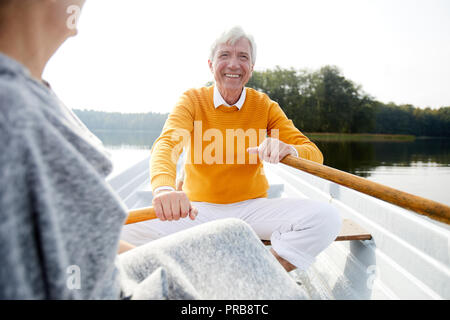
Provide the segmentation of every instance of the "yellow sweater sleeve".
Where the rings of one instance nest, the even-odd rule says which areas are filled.
[[[151,150],[150,171],[151,184],[153,190],[161,186],[170,186],[175,188],[176,176],[176,167],[177,161],[186,143],[189,143],[189,137],[193,130],[193,124],[194,120],[192,104],[188,94],[183,94],[168,117],[166,121],[161,134],[154,143]]]
[[[272,130],[278,129],[278,139],[283,142],[294,146],[297,151],[300,158],[302,158],[323,164],[323,157],[322,153],[314,143],[312,142],[295,127],[292,120],[288,119],[284,112],[277,103],[272,101],[269,108],[268,135],[272,137],[276,137],[277,132]]]

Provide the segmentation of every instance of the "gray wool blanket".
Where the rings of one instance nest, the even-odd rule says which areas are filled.
[[[263,246],[248,225],[238,220],[223,220],[201,226],[149,243],[118,256],[117,252],[120,232],[126,216],[126,209],[105,181],[105,177],[111,172],[112,166],[101,143],[78,119],[73,113],[60,102],[49,87],[31,78],[27,69],[14,60],[0,53],[0,299],[116,299],[129,296],[134,299],[298,299],[304,297],[303,292]]]
[[[119,258],[124,292],[130,294],[134,292],[133,299],[145,299],[150,296],[160,299],[240,299],[244,300],[261,299],[305,299],[306,297],[302,289],[298,286],[267,249],[263,245],[251,228],[243,221],[236,219],[229,218],[208,223],[156,240],[120,255]]]

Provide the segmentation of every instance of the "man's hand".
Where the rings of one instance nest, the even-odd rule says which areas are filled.
[[[279,140],[274,138],[267,138],[257,147],[253,147],[246,149],[250,153],[258,153],[258,155],[261,160],[276,164],[286,156],[289,155],[298,156],[294,147]]]
[[[178,191],[162,190],[154,196],[152,201],[155,212],[157,217],[162,221],[166,221],[178,220],[181,218],[185,218],[189,215],[190,219],[194,220],[198,213],[198,210],[192,206],[187,196],[184,191]]]

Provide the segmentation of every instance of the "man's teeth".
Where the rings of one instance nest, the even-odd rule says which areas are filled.
[[[226,77],[237,78],[239,77],[239,75],[231,74],[226,74]]]

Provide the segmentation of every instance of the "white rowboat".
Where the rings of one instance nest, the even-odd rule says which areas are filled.
[[[315,176],[281,164],[273,165],[264,163],[265,172],[270,184],[268,198],[281,197],[298,197],[315,199],[328,202],[339,210],[343,219],[360,227],[368,231],[369,236],[362,238],[367,240],[336,241],[318,256],[314,264],[305,272],[294,271],[290,273],[301,282],[311,299],[450,299],[450,227],[444,223],[438,222],[391,204]],[[131,210],[151,206],[152,194],[149,178],[149,157],[107,181]]]

